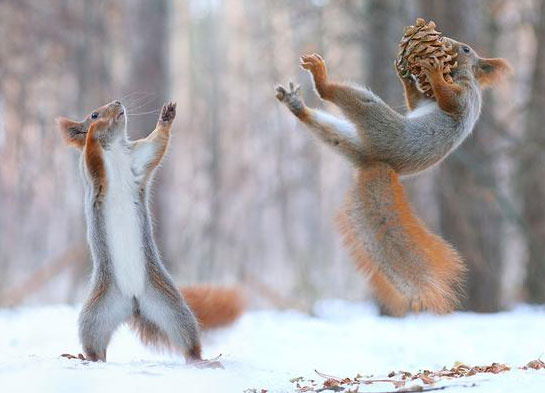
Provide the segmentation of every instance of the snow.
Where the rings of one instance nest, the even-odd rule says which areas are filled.
[[[457,360],[469,365],[486,365],[493,362],[506,363],[514,368],[510,372],[499,374],[478,374],[472,377],[441,381],[435,386],[448,386],[447,392],[545,392],[545,370],[521,370],[517,368],[542,355],[545,349],[545,309],[541,307],[519,306],[512,311],[494,314],[457,313],[445,316],[422,314],[399,319],[380,316],[372,305],[330,300],[317,303],[313,317],[293,311],[250,311],[231,327],[205,333],[203,337],[204,356],[214,357],[220,354],[225,369],[199,369],[187,367],[182,359],[168,354],[157,353],[142,346],[130,330],[124,326],[117,331],[108,349],[108,363],[90,363],[60,358],[61,353],[77,354],[80,350],[77,335],[78,307],[64,305],[0,310],[0,392],[119,392],[123,391],[152,393],[162,391],[205,392],[240,392],[254,387],[258,393],[264,388],[271,392],[293,392],[296,386],[288,380],[295,377],[323,381],[313,370],[340,377],[353,377],[358,374],[385,377],[392,370],[417,371],[421,369],[437,370],[445,366],[451,367]],[[359,392],[395,391],[391,384],[360,385]]]

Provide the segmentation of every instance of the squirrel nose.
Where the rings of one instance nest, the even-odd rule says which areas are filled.
[[[116,100],[112,103],[116,106],[121,106],[121,102],[118,100]]]

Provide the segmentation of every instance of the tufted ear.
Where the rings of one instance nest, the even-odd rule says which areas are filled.
[[[63,117],[58,117],[56,120],[60,131],[63,138],[66,144],[77,148],[81,150],[85,146],[86,131],[83,123],[71,120],[67,118]]]
[[[505,60],[500,58],[479,58],[477,64],[476,77],[481,87],[484,88],[492,86],[498,82],[503,78],[512,72],[512,68],[510,64]]]

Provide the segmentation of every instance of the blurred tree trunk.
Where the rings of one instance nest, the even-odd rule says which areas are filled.
[[[326,243],[323,239],[324,224],[317,213],[323,197],[320,187],[320,172],[324,166],[316,141],[310,139],[295,141],[303,144],[297,153],[294,145],[288,146],[286,136],[282,132],[277,140],[277,146],[282,155],[281,159],[278,163],[278,172],[282,177],[282,182],[278,191],[282,196],[281,208],[282,220],[282,226],[286,232],[288,258],[299,265],[296,273],[298,281],[295,290],[299,301],[304,301],[308,307],[323,289],[314,283],[316,276],[320,276],[325,270],[327,262]],[[307,28],[314,39],[311,44],[317,52],[324,53],[324,7],[309,7],[309,3],[297,2],[291,5],[288,11],[291,15],[293,26]],[[289,166],[301,159],[305,160],[301,162],[301,171],[296,178],[288,176]],[[293,44],[296,58],[305,52],[301,43],[294,34]],[[318,98],[315,93],[307,91],[306,96]],[[308,16],[303,20],[302,15]],[[302,69],[300,73],[306,74]],[[312,243],[312,247],[307,246]]]
[[[531,89],[524,140],[527,141],[520,161],[519,172],[520,190],[522,194],[523,214],[527,227],[526,239],[528,251],[527,267],[525,285],[528,302],[536,303],[545,303],[545,211],[544,207],[545,199],[545,156],[543,149],[545,142],[544,123],[545,125],[545,70],[543,66],[545,62],[545,47],[542,42],[545,38],[545,1],[539,1],[537,14],[538,18],[535,29],[536,54],[534,64],[534,71],[531,83]]]
[[[81,29],[74,49],[76,54],[74,57],[78,76],[78,94],[77,109],[81,117],[90,112],[94,109],[106,103],[105,101],[111,98],[107,93],[112,83],[111,73],[109,71],[111,67],[106,60],[106,51],[109,44],[108,37],[108,20],[104,14],[104,9],[95,5],[90,2],[83,2],[79,4],[74,4],[79,16],[81,17]]]
[[[167,98],[168,92],[168,27],[167,0],[155,0],[153,1],[127,1],[127,34],[129,50],[129,74],[126,87],[126,93],[139,95],[147,97],[148,108],[138,108],[143,111],[160,108]],[[131,128],[138,133],[133,135],[134,138],[146,136],[155,126],[157,119],[153,114],[149,116],[135,116],[130,118]]]
[[[494,198],[497,182],[495,171],[495,158],[493,154],[494,141],[493,128],[486,125],[483,120],[491,117],[490,105],[483,105],[483,112],[472,136],[441,165],[439,174],[440,206],[440,223],[441,231],[445,238],[455,246],[466,262],[468,269],[464,307],[469,310],[480,312],[493,312],[501,309],[500,299],[501,289],[502,255],[501,244],[502,216]],[[421,0],[423,17],[434,20],[440,30],[450,37],[476,45],[472,40],[478,39],[490,33],[489,48],[493,49],[495,35],[494,31],[486,31],[480,23],[484,5],[467,0],[457,2]],[[491,100],[487,95],[485,101]]]
[[[206,81],[204,81],[204,95],[207,106],[206,125],[206,141],[209,157],[206,167],[207,177],[209,184],[210,197],[209,204],[209,219],[205,229],[205,236],[208,241],[208,248],[199,268],[199,279],[205,280],[216,267],[218,263],[219,250],[221,250],[221,222],[223,211],[223,194],[222,190],[223,180],[222,161],[222,139],[220,122],[223,104],[221,89],[220,74],[222,70],[222,64],[223,48],[220,48],[220,13],[214,10],[209,12],[208,16],[203,21],[202,32],[206,50],[202,50],[206,66]]]
[[[401,19],[394,16],[399,14],[405,7],[405,3],[392,0],[372,0],[366,6],[367,10],[366,15],[366,19],[368,22],[364,25],[369,34],[364,34],[363,61],[363,70],[369,69],[367,76],[369,86],[386,102],[393,107],[397,107],[403,102],[401,85],[398,81],[395,73],[393,64],[398,51],[398,42],[401,37],[404,26]],[[377,34],[374,32],[381,32]]]
[[[129,72],[124,93],[128,96],[129,100],[128,112],[146,112],[156,109],[160,110],[163,104],[168,100],[168,85],[169,33],[168,0],[155,0],[153,1],[127,1],[126,4]],[[159,114],[129,116],[131,138],[135,139],[147,136],[155,127]],[[153,217],[162,217],[165,205],[160,202],[162,185],[164,184],[162,171],[158,171],[155,178],[153,195],[158,195],[158,201],[152,204]],[[162,232],[165,232],[162,219],[155,227],[155,238],[161,251],[164,246]],[[130,103],[131,97],[138,97],[138,107],[131,110]],[[165,258],[165,265],[169,266],[173,263],[169,258]]]

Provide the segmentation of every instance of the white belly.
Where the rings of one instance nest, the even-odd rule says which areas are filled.
[[[135,204],[138,197],[138,189],[131,171],[129,155],[121,147],[117,147],[110,151],[105,152],[105,159],[107,179],[107,187],[104,210],[107,240],[113,267],[114,277],[119,288],[125,296],[138,296],[143,292],[145,281],[145,260],[143,248],[142,225],[138,216]]]

